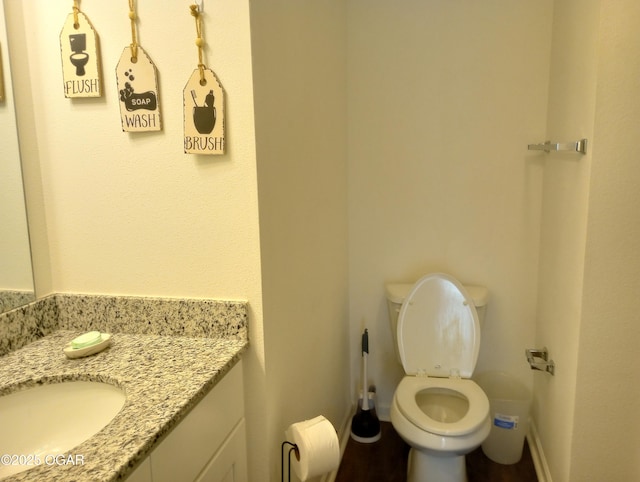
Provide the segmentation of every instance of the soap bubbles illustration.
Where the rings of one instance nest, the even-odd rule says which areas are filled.
[[[120,100],[124,102],[133,95],[134,89],[130,82],[125,82],[124,89],[119,89],[120,96]],[[132,69],[127,70],[124,74],[125,77],[132,82],[135,80],[135,76],[133,74]]]
[[[155,92],[151,91],[136,93],[132,83],[135,79],[132,69],[128,69],[123,74],[128,81],[124,83],[124,88],[119,90],[120,97],[120,101],[123,102],[127,111],[134,111],[142,109],[154,111],[157,107],[157,101]]]

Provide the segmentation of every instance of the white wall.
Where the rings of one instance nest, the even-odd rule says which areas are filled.
[[[637,161],[636,134],[640,119],[640,97],[638,93],[638,79],[640,75],[640,33],[637,27],[640,20],[640,4],[627,0],[620,2],[601,2],[601,18],[598,51],[598,79],[595,112],[594,135],[584,268],[584,290],[576,381],[576,401],[571,458],[570,481],[599,480],[640,480],[640,421],[635,414],[640,403],[640,388],[636,382],[640,356],[640,318],[637,301],[640,290],[640,256],[638,252],[640,233],[640,171]]]
[[[492,293],[476,372],[494,368],[511,372],[530,385],[531,375],[523,351],[534,343],[542,172],[541,156],[527,152],[527,144],[544,140],[553,1],[410,1],[354,0],[349,2],[348,87],[349,123],[349,267],[352,384],[359,382],[359,336],[364,326],[370,328],[370,378],[378,387],[381,412],[386,412],[403,371],[395,361],[384,296],[384,282],[412,282],[428,271],[447,271],[466,283],[485,285]]]
[[[267,397],[259,402],[267,405],[265,424],[271,461],[270,480],[280,480],[280,447],[286,429],[291,423],[323,415],[339,430],[349,416],[347,243],[346,60],[346,9],[343,1],[301,2],[294,0],[251,1],[251,21],[256,122],[256,135],[266,362]],[[267,480],[264,474],[256,473],[250,480]]]
[[[576,1],[556,2],[549,104],[549,138],[586,138],[590,141],[589,154],[582,156],[567,154],[550,157],[545,167],[537,336],[538,345],[547,345],[556,364],[556,376],[536,374],[535,386],[534,417],[548,467],[547,478],[555,482],[593,480],[637,480],[640,476],[640,466],[637,455],[640,442],[640,425],[632,415],[640,401],[640,391],[634,382],[640,334],[636,303],[640,265],[637,247],[640,230],[637,213],[640,200],[637,187],[640,181],[636,160],[634,127],[638,124],[637,78],[640,71],[639,36],[636,26],[640,18],[640,9],[635,2]]]
[[[568,481],[575,402],[576,367],[579,343],[586,229],[590,172],[592,157],[597,59],[597,46],[599,15],[599,0],[586,1],[574,0],[556,3],[554,11],[552,64],[551,68],[547,138],[564,142],[588,137],[588,152],[585,156],[575,153],[554,153],[547,156],[544,165],[544,180],[539,277],[539,297],[536,333],[536,346],[547,346],[556,366],[556,373],[554,377],[541,372],[535,373],[535,387],[532,413],[553,481]]]
[[[634,301],[637,290],[637,173],[632,142],[638,109],[636,103],[638,6],[629,1],[610,6],[598,0],[539,1],[516,5],[507,0],[478,2],[352,0],[345,6],[340,2],[251,1],[251,46],[248,3],[206,2],[207,61],[227,89],[228,154],[221,157],[186,156],[182,152],[182,89],[196,62],[193,20],[186,5],[138,0],[140,42],[158,66],[165,128],[161,133],[133,135],[120,132],[114,68],[122,50],[130,41],[126,8],[107,2],[81,5],[101,36],[105,91],[103,99],[69,100],[62,93],[58,35],[71,5],[46,6],[36,0],[6,0],[11,19],[8,36],[22,61],[13,65],[20,81],[16,86],[38,294],[71,292],[249,299],[251,348],[245,360],[251,480],[278,473],[281,432],[290,422],[323,413],[338,425],[360,376],[359,339],[365,325],[371,330],[371,381],[377,383],[381,404],[387,407],[402,371],[395,363],[384,298],[385,281],[412,281],[428,270],[447,270],[465,282],[485,284],[492,293],[478,369],[505,369],[531,382],[522,349],[547,344],[557,365],[556,377],[535,373],[534,416],[554,482],[603,478],[635,479],[640,473],[633,454],[640,432],[631,414],[640,396],[631,383],[639,338]],[[525,144],[550,138],[568,140],[584,136],[593,139],[588,156],[528,153]],[[252,83],[251,47],[256,82]]]
[[[161,105],[165,128],[159,133],[129,134],[121,132],[114,68],[124,47],[131,42],[127,8],[110,3],[82,6],[100,36],[105,96],[98,99],[68,99],[63,96],[58,37],[71,7],[12,1],[11,5],[22,4],[29,33],[19,40],[27,45],[30,89],[35,113],[34,126],[24,143],[37,143],[44,192],[53,282],[57,291],[153,294],[157,295],[242,297],[247,288],[246,280],[259,267],[252,90],[248,17],[248,5],[207,4],[204,35],[210,34],[205,60],[218,74],[227,92],[229,154],[222,157],[195,157],[182,153],[182,89],[197,64],[194,22],[187,5],[168,2],[138,1],[139,40],[159,69]],[[229,249],[229,239],[233,239],[234,249]]]
[[[164,129],[157,133],[128,134],[121,131],[115,73],[116,62],[131,39],[127,2],[85,2],[80,5],[100,36],[104,86],[102,99],[66,99],[63,94],[59,40],[61,28],[73,5],[31,0],[8,0],[11,40],[21,62],[15,62],[22,148],[27,179],[30,223],[34,240],[37,292],[40,296],[52,292],[70,292],[234,299],[249,299],[251,349],[245,357],[249,440],[258,440],[259,453],[267,452],[259,421],[266,417],[259,401],[265,398],[261,282],[249,13],[248,1],[204,2],[205,63],[217,73],[227,93],[227,153],[223,156],[183,155],[183,88],[197,64],[196,33],[188,2],[137,0],[139,42],[157,66]],[[250,466],[264,474],[266,467],[252,456]]]
[[[16,72],[20,79],[20,120],[29,188],[29,212],[34,238],[38,294],[68,292],[247,299],[250,304],[250,351],[244,356],[250,480],[280,479],[280,444],[289,423],[323,414],[339,429],[349,416],[348,366],[346,148],[346,17],[344,4],[338,0],[317,5],[294,2],[251,2],[251,25],[248,2],[205,2],[204,33],[207,45],[205,62],[218,74],[227,94],[227,154],[218,158],[182,154],[182,90],[197,63],[194,23],[187,4],[138,0],[139,40],[158,68],[164,129],[161,133],[127,134],[121,132],[114,70],[123,48],[130,42],[126,4],[80,5],[101,37],[105,92],[103,99],[69,100],[63,96],[58,41],[59,32],[71,6],[44,7],[41,2],[9,0],[16,47],[25,60]],[[255,87],[253,82],[250,25],[254,31]]]

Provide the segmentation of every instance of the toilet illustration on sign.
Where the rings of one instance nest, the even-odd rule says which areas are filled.
[[[76,76],[85,76],[85,66],[89,60],[89,55],[86,51],[86,34],[73,34],[68,36],[71,49],[70,61],[76,69]]]
[[[65,97],[72,98],[101,97],[102,93],[102,86],[98,36],[87,17],[82,13],[78,11],[68,14],[59,37],[62,66],[63,89]]]
[[[212,89],[205,97],[204,103],[201,107],[198,104],[197,98],[195,90],[191,90],[191,94],[195,105],[194,106],[192,112],[194,125],[197,131],[201,134],[210,134],[214,129],[216,121],[215,97]]]
[[[157,107],[157,99],[155,91],[149,91],[141,93],[136,93],[132,84],[135,80],[135,76],[132,69],[128,69],[123,75],[129,80],[125,83],[124,88],[119,90],[120,97],[120,101],[124,103],[126,110],[130,112],[142,109],[146,110],[155,111]]]

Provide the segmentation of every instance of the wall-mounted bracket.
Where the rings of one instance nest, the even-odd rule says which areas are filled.
[[[2,53],[0,49],[0,103],[4,102],[5,98],[4,79],[3,69],[2,58]]]
[[[553,375],[555,374],[555,365],[553,361],[549,359],[548,349],[545,347],[541,349],[526,349],[525,352],[527,360],[530,365],[532,370],[536,370],[545,371]]]
[[[586,154],[587,150],[587,139],[581,139],[574,142],[565,143],[561,143],[557,142],[547,141],[543,143],[535,144],[528,144],[528,150],[540,150],[548,153],[554,151],[572,151],[577,152],[582,154]]]

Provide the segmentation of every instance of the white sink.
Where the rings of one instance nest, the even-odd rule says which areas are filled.
[[[3,459],[0,464],[0,479],[9,475],[28,470],[37,464],[46,465],[57,465],[64,460],[56,460],[56,456],[67,456],[71,454],[77,458],[70,462],[82,463],[82,454],[73,454],[72,449],[98,432],[116,416],[123,406],[126,398],[124,393],[120,388],[106,383],[83,381],[72,381],[60,383],[47,384],[11,393],[0,397],[0,455]]]

